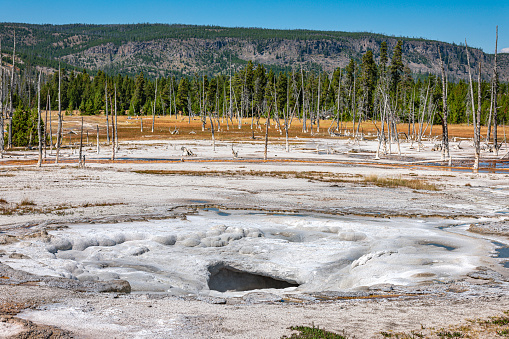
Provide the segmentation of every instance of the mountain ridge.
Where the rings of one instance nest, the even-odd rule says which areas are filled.
[[[45,25],[14,23],[0,23],[0,36],[5,59],[12,48],[13,34],[16,30],[16,48],[23,63],[54,68],[58,65],[59,59],[67,68],[86,69],[93,72],[103,70],[111,74],[118,73],[132,75],[143,72],[150,77],[229,73],[230,68],[236,69],[249,61],[261,63],[275,71],[295,71],[301,68],[329,72],[338,67],[344,68],[352,57],[357,62],[368,49],[372,50],[378,63],[381,41],[388,43],[389,57],[398,40],[403,40],[403,61],[415,75],[431,73],[439,75],[439,64],[438,47],[442,51],[449,79],[455,81],[468,78],[465,46],[421,38],[397,37],[375,33],[307,30],[302,29],[290,30],[172,24],[121,24],[93,25],[89,24]],[[482,78],[489,79],[493,71],[494,55],[469,47],[473,75],[477,74],[479,62],[483,63]],[[499,81],[509,81],[509,54],[499,54]]]

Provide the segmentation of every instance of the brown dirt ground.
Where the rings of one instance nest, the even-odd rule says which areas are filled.
[[[188,116],[155,116],[155,131],[151,132],[152,124],[152,116],[143,116],[143,123],[144,133],[141,132],[140,117],[118,116],[118,132],[120,140],[150,140],[189,139],[190,135],[196,140],[211,139],[209,118],[207,120],[204,131],[202,131],[202,123],[199,117],[194,117],[189,121]],[[263,140],[265,133],[265,119],[260,119],[258,128],[256,128],[256,118],[253,123],[255,127],[251,130],[251,118],[242,120],[242,128],[238,130],[238,122],[235,118],[227,131],[226,121],[220,121],[221,131],[217,133],[217,125],[215,135],[216,141],[227,140],[251,140],[255,139]],[[293,118],[289,132],[290,138],[330,138],[327,128],[336,123],[330,120],[320,120],[320,132],[316,132],[316,125],[313,126],[313,134],[302,132],[302,121]],[[93,116],[84,116],[84,140],[88,131],[90,142],[95,143],[96,137],[96,126],[99,126],[100,142],[106,139],[106,118],[104,114]],[[78,142],[81,118],[76,111],[72,116],[64,116],[64,145],[70,142]],[[473,125],[457,124],[448,126],[450,137],[473,138]],[[376,134],[376,127],[372,121],[362,123],[360,129],[365,135],[369,133]],[[270,140],[279,139],[284,140],[284,133],[279,133],[272,120],[269,135]],[[52,128],[54,139],[57,127],[57,111],[51,112],[52,120]],[[401,137],[405,137],[409,130],[408,124],[398,124],[398,128]],[[431,130],[431,136],[440,136],[442,129],[440,125],[434,125]],[[352,122],[341,124],[341,131],[352,131],[353,126]],[[505,131],[505,126],[499,126],[499,137],[504,139]],[[486,135],[486,127],[481,127],[481,134]],[[179,130],[179,134],[170,134],[175,128]],[[69,136],[71,130],[77,134]],[[429,126],[425,135],[429,135]],[[109,125],[111,130],[111,115]],[[380,123],[376,123],[379,129]],[[281,125],[285,121],[281,120]]]

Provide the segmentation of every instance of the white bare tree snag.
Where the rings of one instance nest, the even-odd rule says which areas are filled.
[[[4,146],[4,114],[3,93],[3,83],[4,85],[3,76],[3,66],[1,48],[1,38],[0,40],[0,159],[3,158]]]
[[[498,156],[499,145],[498,144],[497,121],[497,106],[498,84],[498,79],[497,60],[498,38],[498,26],[496,26],[496,42],[494,62],[493,85],[493,94],[492,98],[493,114],[493,142],[495,155]]]
[[[97,150],[97,154],[101,153],[100,152],[99,136],[99,125],[96,125],[96,127],[97,135],[96,133],[97,139],[96,144]]]
[[[305,94],[304,79],[302,67],[301,66],[301,71],[302,89],[303,96],[302,107],[303,123],[303,127],[302,131],[305,132],[307,131],[307,127],[306,125],[307,121],[306,121],[305,102]]]
[[[115,159],[115,150],[116,146],[115,139],[115,132],[114,134],[115,126],[115,122],[112,116],[112,138],[111,142],[112,150],[111,160],[114,161]]]
[[[79,160],[78,167],[82,168],[84,167],[84,163],[83,146],[83,118],[82,116],[81,123],[80,139],[79,156]]]
[[[47,153],[47,135],[48,117],[48,101],[47,103],[45,113],[44,127],[43,132],[43,145],[44,155],[44,159],[46,159]]]
[[[480,152],[480,128],[481,106],[481,74],[482,60],[479,60],[479,64],[478,85],[478,102],[476,122],[474,133],[475,154],[474,167],[473,165],[474,170],[478,170],[479,168]]]
[[[115,126],[114,135],[116,146],[116,147],[117,152],[119,148],[118,135],[118,129],[117,112],[117,96],[116,83],[115,86],[115,93],[114,91],[115,99]]]
[[[38,132],[38,162],[37,166],[41,168],[42,162],[42,145],[41,124],[41,120],[40,99],[40,91],[41,71],[39,74],[37,91],[38,101],[38,105],[37,109],[38,113],[38,122],[37,126]]]
[[[52,123],[51,106],[51,98],[49,92],[48,94],[48,98],[49,116],[49,132],[50,140],[49,138],[50,144],[50,153],[52,152],[53,148],[52,130]]]
[[[448,117],[447,96],[447,81],[444,64],[439,47],[438,49],[440,59],[442,79],[442,101],[443,105],[442,120],[442,160],[450,160],[449,142],[448,133],[448,128],[447,121]]]
[[[105,106],[106,124],[107,142],[108,145],[110,143],[109,126],[109,121],[108,108],[107,85],[107,81],[106,79],[105,86]]]
[[[215,151],[215,146],[216,146],[215,142],[214,125],[212,118],[210,113],[209,112],[209,117],[211,128],[210,126],[211,131],[211,135],[213,144],[213,151]]]
[[[271,106],[269,106],[269,108],[267,112],[266,127],[265,136],[265,140],[264,157],[264,161],[268,160],[267,159],[268,143],[268,135],[270,120],[270,116]]]
[[[321,85],[321,75],[319,71],[319,75],[318,92],[317,115],[317,133],[321,132],[320,131],[320,103]]]
[[[59,72],[58,99],[58,124],[57,133],[56,150],[56,154],[55,163],[58,163],[61,144],[62,142],[62,126],[63,120],[62,122],[61,103],[61,75],[60,62],[59,65],[59,69],[58,74]]]
[[[476,116],[475,102],[473,88],[473,83],[472,79],[470,62],[469,57],[468,44],[465,38],[465,45],[467,57],[468,70],[469,74],[470,92],[471,100],[472,114],[474,129],[474,142],[475,156],[473,168],[475,170],[479,169],[480,146],[480,134],[478,130],[478,124],[477,122],[479,114]],[[480,106],[479,111],[480,113]],[[479,77],[480,80],[480,74]],[[480,127],[480,122],[479,125]]]
[[[8,148],[12,148],[12,127],[13,105],[13,99],[14,83],[15,61],[16,38],[16,36],[15,31],[14,29],[13,39],[13,43],[12,68],[11,76],[10,91],[10,105],[8,115],[9,120],[8,139]]]
[[[154,132],[155,122],[155,111],[156,107],[157,91],[157,86],[158,84],[157,77],[155,83],[156,83],[155,90],[154,102],[152,112],[152,133]]]

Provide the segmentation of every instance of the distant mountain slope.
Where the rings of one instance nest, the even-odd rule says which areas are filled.
[[[378,60],[381,41],[387,41],[389,56],[398,39],[404,41],[403,61],[415,73],[439,73],[438,46],[442,50],[450,80],[465,79],[468,75],[466,55],[464,46],[422,39],[389,37],[380,34],[298,30],[278,30],[254,28],[229,28],[205,26],[148,24],[122,25],[40,25],[13,23],[0,23],[0,30],[4,59],[13,46],[13,32],[16,31],[17,51],[24,62],[56,68],[60,59],[63,63],[76,68],[85,68],[92,71],[101,70],[111,73],[136,74],[142,71],[150,77],[202,73],[212,74],[227,73],[231,62],[234,68],[251,60],[277,70],[297,70],[301,67],[330,71],[338,67],[345,67],[351,57],[359,61],[366,50],[371,49]],[[475,74],[481,59],[483,67],[483,76],[487,78],[492,72],[494,56],[477,49],[471,49],[471,63]],[[509,81],[509,54],[499,54],[500,81]]]

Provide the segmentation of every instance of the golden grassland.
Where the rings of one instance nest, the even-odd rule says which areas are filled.
[[[176,140],[193,139],[200,140],[211,139],[210,122],[208,117],[203,131],[200,117],[189,118],[188,116],[155,116],[154,131],[152,133],[152,116],[143,116],[143,132],[141,132],[141,117],[117,116],[118,124],[118,136],[120,141],[137,140]],[[244,118],[241,124],[241,129],[238,128],[238,120],[234,119],[227,124],[225,119],[219,119],[219,127],[214,120],[215,137],[216,141],[233,141],[262,140],[265,136],[265,118],[258,119]],[[312,134],[309,129],[310,125],[308,120],[308,132],[303,132],[303,121],[294,118],[289,129],[289,138],[336,138],[330,136],[328,131],[331,126],[334,130],[337,122],[330,120],[321,120],[319,131],[314,123]],[[101,143],[106,139],[106,118],[104,114],[92,116],[83,116],[85,139],[88,131],[89,142],[95,142],[98,125]],[[64,115],[63,133],[64,137],[63,144],[78,142],[82,116],[79,116],[76,111],[73,115]],[[449,136],[459,138],[473,138],[473,125],[459,124],[457,125],[449,125]],[[380,122],[365,121],[361,125],[358,130],[363,133],[365,137],[375,137],[377,130],[380,126]],[[279,130],[272,119],[269,131],[269,139],[274,140],[285,140],[285,134],[283,130]],[[401,139],[406,138],[408,133],[412,134],[413,126],[406,124],[398,124],[398,130]],[[429,126],[425,134],[427,136],[437,137],[441,135],[442,129],[440,125]],[[353,122],[344,122],[339,124],[341,133],[351,135],[353,128]],[[52,122],[51,126],[54,139],[57,127],[57,111],[51,112]],[[499,126],[499,138],[503,140],[505,133],[505,126]],[[481,128],[481,134],[486,135],[486,128]],[[282,118],[280,122],[282,128],[285,121]],[[111,132],[111,115],[109,125]],[[69,135],[70,130],[76,134]]]

